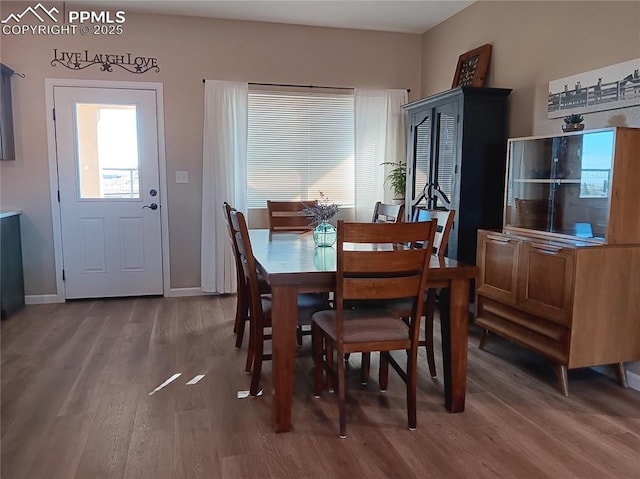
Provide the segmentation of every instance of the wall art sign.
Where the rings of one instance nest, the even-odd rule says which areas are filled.
[[[54,49],[51,64],[52,66],[61,65],[72,70],[80,70],[94,66],[99,66],[101,71],[112,72],[114,67],[119,67],[131,73],[140,74],[150,71],[159,72],[158,59],[153,57],[137,56],[131,53],[90,53],[88,49],[80,52],[65,51]]]
[[[549,82],[548,107],[548,118],[554,118],[563,117],[572,114],[580,114],[628,107],[640,105],[640,58],[639,58]]]

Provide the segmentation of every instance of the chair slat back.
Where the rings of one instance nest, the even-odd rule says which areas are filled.
[[[243,274],[244,279],[248,287],[248,292],[250,299],[251,314],[253,318],[262,318],[262,308],[260,298],[260,290],[255,258],[254,258],[246,221],[242,212],[232,210],[230,213],[231,225],[234,231],[235,239],[238,251],[239,261]]]
[[[231,213],[236,210],[229,203],[225,202],[223,204],[223,210],[227,229],[234,259],[236,269],[237,281],[237,287],[238,291],[246,284],[242,269],[238,248],[235,236],[236,232],[232,224]]]
[[[313,229],[312,223],[313,219],[303,214],[303,209],[307,206],[312,207],[317,205],[317,200],[307,202],[297,201],[274,201],[268,200],[267,205],[269,220],[269,228],[272,232],[279,231],[287,231],[291,232],[300,231],[307,231]]]
[[[403,272],[415,268],[416,262],[420,261],[424,253],[416,249],[392,249],[390,244],[388,252],[381,249],[377,251],[361,251],[356,254],[349,252],[344,255],[344,266],[345,270],[355,274],[366,273],[364,274],[382,271],[389,273]]]
[[[425,222],[395,223],[352,223],[339,220],[337,230],[337,270],[336,295],[338,336],[342,336],[342,328],[344,301],[355,300],[414,298],[413,318],[422,315],[422,301],[415,300],[423,295],[428,277],[430,254],[436,224],[434,220]],[[406,245],[420,245],[415,247]]]
[[[395,299],[399,297],[412,296],[410,292],[416,289],[422,277],[418,274],[410,276],[392,277],[387,278],[383,281],[378,279],[373,280],[370,278],[353,278],[345,279],[343,286],[343,295],[344,299],[359,300],[375,299],[382,300]],[[406,292],[400,294],[399,291]]]
[[[413,222],[426,221],[433,219],[437,219],[437,225],[434,237],[432,254],[436,255],[440,259],[444,258],[450,234],[455,216],[455,210],[436,210],[417,207],[414,211]]]
[[[404,204],[386,204],[378,201],[375,205],[372,219],[371,223],[394,223],[401,222],[403,217],[404,209]]]

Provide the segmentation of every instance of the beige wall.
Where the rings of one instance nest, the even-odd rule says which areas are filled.
[[[378,88],[411,88],[416,100],[420,87],[421,36],[414,35],[169,16],[127,14],[124,35],[115,37],[85,36],[1,36],[1,61],[27,77],[13,79],[16,146],[17,161],[0,163],[0,207],[22,209],[25,286],[27,295],[56,294],[47,148],[44,78],[59,78],[162,82],[164,87],[167,175],[169,181],[167,194],[168,206],[172,288],[200,287],[200,235],[203,116],[203,78],[213,79]],[[51,64],[54,47],[58,50],[127,53],[158,58],[160,72],[135,75],[114,67],[112,73],[102,72],[96,67],[76,72]],[[10,12],[20,12],[24,5],[4,3],[0,4],[2,19]],[[188,170],[189,184],[175,184],[175,170]]]
[[[421,92],[424,96],[450,88],[459,55],[486,43],[492,43],[492,59],[486,86],[513,88],[510,100],[510,136],[514,137],[561,132],[562,119],[547,120],[546,105],[549,81],[607,66],[640,57],[640,2],[597,2],[585,1],[559,2],[555,1],[531,2],[512,1],[508,2],[480,1],[423,35],[422,88]],[[596,128],[610,125],[640,127],[640,107],[585,114],[586,128]],[[640,374],[640,361],[628,366],[630,371]]]
[[[485,86],[513,88],[510,100],[510,137],[561,132],[562,119],[548,120],[546,108],[549,81],[607,66],[640,57],[640,2],[544,1],[539,2],[513,1],[507,2],[479,1],[423,35],[422,97],[450,88],[459,55],[486,43],[493,45],[490,69]],[[584,115],[587,129],[606,126],[640,126],[640,108],[628,108],[622,110]]]

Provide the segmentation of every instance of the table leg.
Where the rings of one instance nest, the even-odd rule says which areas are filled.
[[[272,418],[275,432],[285,432],[291,429],[291,415],[295,366],[297,307],[297,289],[292,286],[272,285],[272,349],[273,403]]]
[[[449,315],[441,307],[441,327],[445,394],[445,405],[448,410],[453,413],[464,411],[465,405],[467,363],[468,329],[469,279],[451,279],[450,291],[443,290],[444,297],[441,293],[441,303],[444,299],[442,307],[446,305],[448,298],[449,306]]]

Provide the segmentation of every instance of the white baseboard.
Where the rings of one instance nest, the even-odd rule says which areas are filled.
[[[218,295],[221,293],[210,293],[202,291],[199,287],[193,287],[189,288],[173,288],[169,290],[168,297],[184,297],[195,296]],[[25,304],[30,305],[42,304],[61,303],[65,302],[64,299],[60,300],[56,294],[46,294],[44,295],[29,295],[25,296]]]
[[[43,295],[25,295],[25,304],[30,305],[40,304],[61,303],[65,300],[60,300],[57,294],[47,294]]]
[[[628,384],[630,388],[640,391],[640,374],[629,371],[627,371],[627,374]]]
[[[640,391],[640,374],[632,372],[627,369],[626,374],[629,388]],[[616,373],[614,368],[609,366],[596,366],[591,368],[592,369],[608,377],[617,381],[618,377]]]
[[[218,295],[221,293],[210,293],[202,291],[199,287],[193,287],[189,288],[173,288],[169,290],[169,297],[184,297],[195,296],[214,295]]]

